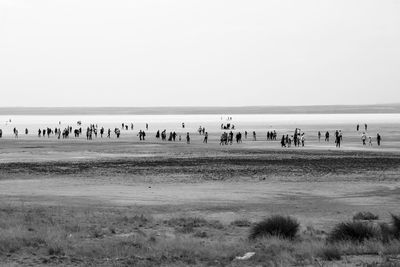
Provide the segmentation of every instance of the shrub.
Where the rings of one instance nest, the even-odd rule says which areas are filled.
[[[268,236],[277,236],[288,239],[293,239],[298,233],[300,225],[297,220],[289,216],[285,217],[280,215],[275,215],[260,222],[253,226],[250,233],[250,239],[255,239],[259,237]]]
[[[380,223],[379,226],[381,236],[381,240],[386,243],[390,241],[392,238],[392,229],[388,224],[384,222],[385,223]]]
[[[328,246],[323,248],[322,248],[318,255],[321,259],[325,261],[329,261],[340,260],[341,258],[341,253],[339,249],[335,246]]]
[[[372,214],[374,213],[368,212],[359,212],[353,216],[353,220],[369,220],[367,221],[378,220],[379,218],[379,216]]]
[[[361,242],[366,240],[379,237],[379,231],[372,225],[368,223],[360,221],[352,221],[350,222],[343,222],[336,225],[330,233],[328,239],[331,241],[340,241],[344,240]]]
[[[400,216],[399,216],[392,214],[391,213],[392,221],[393,226],[392,227],[393,235],[396,239],[400,239]]]

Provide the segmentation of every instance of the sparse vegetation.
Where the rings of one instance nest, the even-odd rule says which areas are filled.
[[[376,239],[366,239],[354,243],[353,239],[339,240],[327,244],[324,235],[310,226],[300,234],[298,221],[291,217],[273,216],[257,224],[251,229],[257,238],[247,239],[244,229],[224,226],[221,222],[197,217],[175,217],[166,220],[156,219],[149,215],[144,215],[142,211],[118,209],[90,209],[49,207],[45,208],[23,207],[0,208],[0,261],[6,261],[20,255],[29,255],[27,265],[105,265],[123,266],[127,265],[152,266],[161,264],[178,266],[199,265],[214,265],[227,266],[236,262],[235,258],[250,252],[256,253],[253,257],[245,262],[245,266],[256,266],[261,264],[278,265],[313,265],[316,261],[339,261],[343,255],[396,255],[400,253],[400,241],[393,239],[396,215],[392,222],[373,229],[385,229],[389,237],[386,242]],[[246,220],[232,222],[231,225],[248,225]],[[373,226],[367,222],[358,222],[364,225]],[[186,231],[181,231],[176,229],[191,229]],[[381,236],[385,230],[380,230]]]
[[[250,239],[255,239],[259,237],[273,236],[277,236],[282,238],[293,239],[298,233],[300,225],[297,220],[293,218],[288,216],[275,215],[256,224],[252,227],[250,235]]]
[[[359,212],[353,216],[353,220],[365,220],[369,221],[378,220],[379,218],[380,217],[370,212]]]
[[[231,225],[239,227],[249,227],[251,226],[251,222],[249,220],[245,219],[239,219],[241,220],[236,220],[231,223]]]
[[[341,259],[342,258],[340,249],[338,247],[331,245],[330,245],[322,248],[318,254],[318,255],[322,260],[327,261],[336,261]]]
[[[195,229],[196,228],[205,227],[218,229],[222,229],[223,225],[218,221],[208,221],[204,219],[196,217],[181,217],[179,218],[174,218],[164,221],[165,224],[169,226],[174,227],[177,232],[184,233],[193,233]]]

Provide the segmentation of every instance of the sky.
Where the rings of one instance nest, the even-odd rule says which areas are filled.
[[[45,107],[68,106],[232,106],[267,105],[316,105],[400,103],[400,1],[396,0],[302,0],[255,0],[249,1],[223,0],[148,0],[144,1],[126,0],[0,0],[0,107],[20,106]]]

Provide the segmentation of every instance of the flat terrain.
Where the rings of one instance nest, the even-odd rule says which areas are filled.
[[[245,141],[241,144],[220,146],[215,142],[202,145],[200,138],[191,144],[149,141],[141,142],[126,139],[103,141],[36,139],[23,140],[0,139],[0,207],[3,215],[8,214],[26,227],[26,214],[38,214],[46,220],[65,220],[69,216],[79,225],[101,225],[100,229],[115,227],[113,231],[78,240],[82,242],[102,242],[106,239],[119,240],[142,232],[145,237],[154,237],[162,242],[171,238],[187,238],[183,242],[195,242],[166,222],[178,218],[201,218],[211,223],[203,227],[208,236],[204,242],[221,242],[228,245],[246,238],[250,228],[230,226],[233,221],[247,219],[252,224],[272,214],[292,215],[300,221],[303,232],[310,228],[323,233],[329,231],[337,222],[349,220],[358,211],[369,211],[379,216],[380,220],[387,221],[391,213],[400,214],[400,153],[397,149],[349,147],[337,149],[330,145],[314,143],[305,148],[280,149],[278,141],[260,142]],[[95,265],[126,266],[128,256],[121,252],[121,258],[110,252],[97,253],[108,256],[79,255],[62,242],[60,255],[23,247],[15,252],[0,245],[0,260],[9,265],[88,265],[90,257],[96,257]],[[209,262],[194,256],[194,262],[168,258],[164,259],[155,257],[154,266],[166,262],[170,265],[258,265],[257,261],[243,263],[232,261],[231,256],[224,255],[222,262]],[[137,224],[136,218],[143,216],[152,223],[143,223],[143,229],[136,225],[134,229],[129,229],[114,218],[133,218],[132,224]],[[0,221],[4,231],[10,234],[11,222],[3,217]],[[151,260],[138,258],[134,260],[135,264],[152,266]],[[237,249],[230,252],[245,254],[247,247],[240,248],[233,244]],[[98,219],[92,221],[81,214],[90,214]],[[63,234],[68,235],[75,231],[63,229]],[[349,261],[355,264],[360,260],[356,258]],[[190,232],[189,237],[201,233]],[[222,260],[215,255],[215,261]],[[217,227],[212,222],[223,225]]]

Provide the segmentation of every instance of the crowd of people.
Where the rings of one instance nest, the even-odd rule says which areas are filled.
[[[121,131],[134,131],[134,123],[122,123],[121,128],[114,128],[113,131],[109,128],[100,127],[96,124],[90,124],[86,129],[86,140],[92,140],[98,137],[98,132],[101,138],[107,134],[107,138],[111,138],[112,131],[117,139],[121,137]],[[75,138],[79,138],[83,131],[80,120],[75,129],[71,126],[66,126],[62,131],[60,127],[51,128],[49,127],[37,129],[37,136],[41,138],[54,136],[59,139],[68,139],[73,132]],[[234,141],[238,144],[242,143],[242,137],[244,134],[244,139],[248,139],[248,132],[244,130],[243,135],[241,131],[234,132],[235,126],[230,123],[225,124],[221,124],[221,128],[222,132],[219,140],[219,145],[232,145]],[[299,147],[304,147],[306,143],[306,134],[300,128],[295,128],[293,134],[283,134],[280,140],[281,147],[288,148],[292,146]],[[165,129],[156,131],[155,138],[164,141],[169,141],[174,142],[182,140],[182,135],[174,131],[168,131]],[[362,146],[373,146],[373,140],[372,136],[367,134],[368,129],[368,125],[364,123],[362,132],[359,124],[356,124],[356,131],[361,137]],[[334,130],[334,142],[336,147],[340,148],[343,142],[343,135],[341,130]],[[266,131],[266,136],[261,140],[272,141],[276,141],[278,134],[276,130]],[[205,127],[199,126],[197,131],[199,135],[203,136],[203,143],[208,143],[209,139],[209,135]],[[318,130],[317,137],[319,143],[324,135],[324,141],[330,143],[330,132],[326,131],[324,134]],[[140,141],[146,141],[146,134],[145,130],[139,130],[137,135]],[[380,147],[382,140],[382,136],[378,132],[376,135],[376,144]],[[14,126],[13,133],[15,139],[19,137],[19,130]],[[191,138],[190,133],[186,131],[186,143],[190,144]],[[252,140],[257,142],[257,135],[256,131],[252,131]],[[147,122],[145,125],[146,132],[150,128]],[[3,138],[3,132],[0,128],[0,138]],[[28,128],[25,128],[25,135],[29,134]],[[185,123],[182,121],[182,129],[185,129]]]

